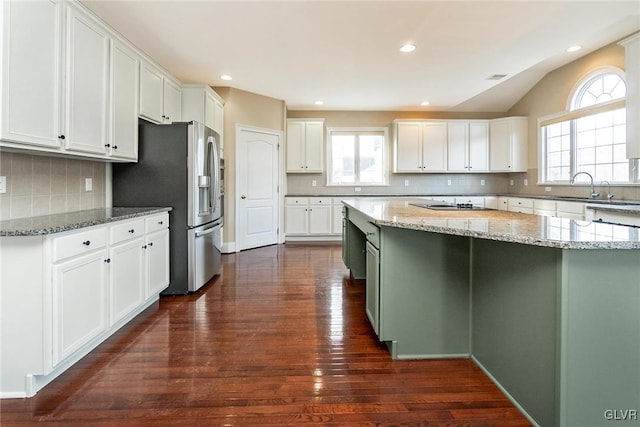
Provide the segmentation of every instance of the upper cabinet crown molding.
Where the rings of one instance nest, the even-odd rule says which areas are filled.
[[[640,58],[640,32],[635,34],[619,42],[619,44],[625,47],[625,72],[626,94],[626,114],[627,118],[626,123],[627,128],[626,157],[630,159],[640,158]]]

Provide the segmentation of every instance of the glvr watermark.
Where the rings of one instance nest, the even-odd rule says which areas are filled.
[[[604,412],[604,419],[611,421],[627,421],[638,420],[638,410],[634,409],[606,409]]]

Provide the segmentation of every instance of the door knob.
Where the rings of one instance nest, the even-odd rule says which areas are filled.
[[[241,195],[241,199],[246,199],[246,196],[245,195]]]

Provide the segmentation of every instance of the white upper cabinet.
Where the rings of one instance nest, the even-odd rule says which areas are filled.
[[[395,157],[394,172],[410,172],[414,173],[431,172],[442,172],[447,170],[447,123],[438,121],[412,121],[408,122],[396,121]]]
[[[626,157],[630,159],[640,158],[640,120],[638,119],[640,116],[640,33],[637,33],[619,43],[625,47],[625,53],[626,113],[627,117],[626,122],[627,128]]]
[[[322,161],[324,153],[324,121],[316,119],[289,119],[287,122],[287,156],[287,172],[310,173],[321,173],[323,165]]]
[[[223,134],[223,101],[217,93],[207,85],[184,85],[182,88],[182,120],[187,121],[193,120],[204,123],[208,127],[214,130],[221,135]]]
[[[108,148],[110,156],[137,161],[138,153],[138,118],[139,70],[140,62],[138,56],[132,51],[119,42],[113,41],[111,47],[111,66],[110,127]]]
[[[465,172],[483,172],[488,170],[489,146],[489,125],[487,121],[472,121],[456,120],[448,123],[448,171]]]
[[[2,114],[0,120],[0,138],[5,141],[57,149],[61,144],[60,137],[61,79],[61,25],[62,19],[61,4],[56,1],[1,1],[0,6],[4,40],[0,47],[2,51],[2,78],[0,89],[2,108]]]
[[[468,172],[469,168],[469,126],[468,122],[462,121],[452,121],[447,124],[448,130],[448,171]]]
[[[181,119],[182,102],[181,97],[181,89],[179,85],[173,81],[159,69],[148,62],[142,61],[140,69],[140,116],[155,123],[164,124],[182,120]]]
[[[526,172],[527,168],[527,145],[528,119],[525,117],[511,117],[507,118],[490,120],[490,127],[489,135],[490,147],[490,170],[498,172]]]
[[[480,172],[489,170],[489,123],[485,121],[469,121],[469,142],[468,151],[469,155],[468,170],[470,172]]]
[[[107,151],[107,119],[109,76],[109,47],[110,39],[106,29],[87,15],[68,6],[67,11],[67,47],[66,51],[65,112],[65,149],[70,150],[106,155]]]

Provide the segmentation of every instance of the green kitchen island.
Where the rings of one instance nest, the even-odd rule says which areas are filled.
[[[366,311],[378,338],[387,344],[393,359],[471,357],[535,425],[577,427],[640,424],[640,228],[492,210],[441,211],[415,206],[411,203],[436,203],[418,199],[368,199],[344,200],[343,258],[353,277],[366,279]]]

